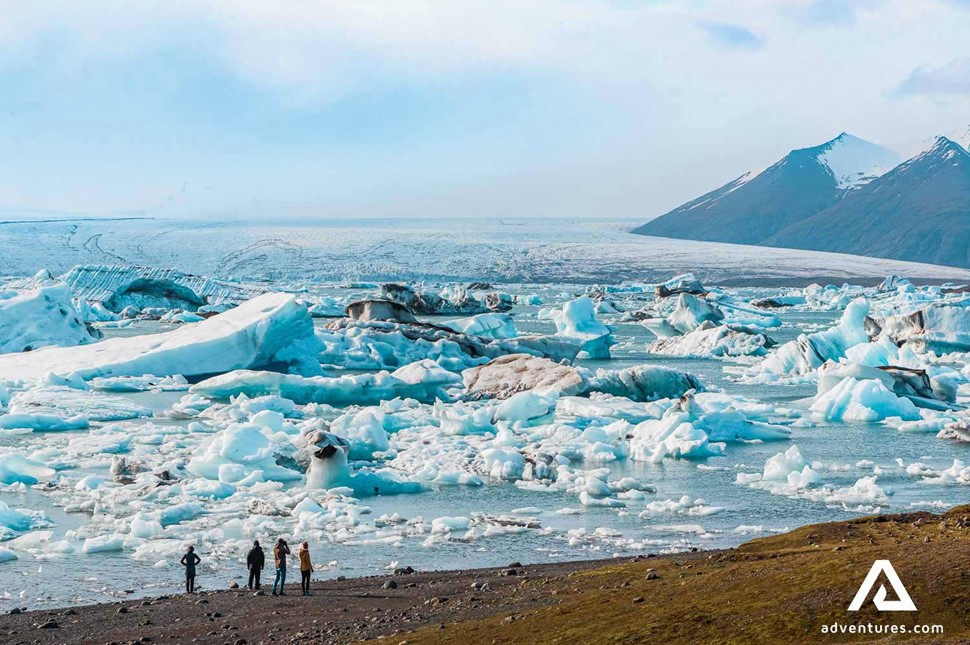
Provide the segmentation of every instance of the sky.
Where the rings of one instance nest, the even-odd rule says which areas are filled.
[[[597,217],[650,219],[751,169],[764,168],[794,148],[818,145],[844,131],[881,144],[903,144],[970,126],[970,0],[316,0],[18,1],[0,1],[0,206],[2,217],[127,216],[296,219],[379,217]]]

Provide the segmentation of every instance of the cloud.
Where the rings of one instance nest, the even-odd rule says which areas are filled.
[[[753,50],[760,49],[764,44],[764,40],[747,28],[739,25],[724,23],[706,23],[701,26],[715,42],[723,47]]]
[[[934,68],[920,67],[915,69],[896,89],[896,94],[904,96],[955,95],[970,95],[970,57],[956,59],[943,66]]]
[[[848,0],[812,0],[802,11],[803,17],[810,23],[822,25],[841,25],[854,24],[856,20],[856,11],[855,2]]]

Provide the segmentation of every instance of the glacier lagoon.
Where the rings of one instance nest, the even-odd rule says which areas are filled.
[[[575,363],[592,371],[660,365],[694,374],[713,393],[695,395],[706,413],[715,415],[727,405],[741,411],[747,422],[786,429],[789,438],[731,440],[707,457],[686,440],[658,458],[635,458],[639,423],[667,418],[676,401],[633,403],[593,392],[585,399],[562,396],[538,417],[514,408],[501,422],[492,402],[415,403],[396,399],[369,406],[288,403],[277,396],[208,399],[185,390],[206,376],[141,383],[118,380],[91,387],[63,375],[48,375],[34,388],[10,385],[8,407],[27,394],[21,410],[42,409],[61,420],[89,414],[84,427],[55,430],[0,429],[0,459],[9,477],[0,498],[8,507],[0,550],[0,608],[53,606],[179,591],[182,577],[177,561],[185,544],[194,543],[202,558],[199,586],[224,589],[231,579],[243,584],[245,549],[253,538],[267,545],[279,535],[311,541],[319,577],[372,575],[394,568],[445,569],[728,547],[754,537],[807,524],[869,513],[942,508],[966,502],[970,474],[953,461],[970,462],[970,443],[936,437],[936,430],[970,400],[965,353],[932,360],[933,370],[945,370],[957,393],[943,422],[934,411],[924,414],[927,427],[903,427],[896,419],[831,421],[810,411],[819,390],[812,373],[775,381],[752,376],[764,357],[666,356],[647,351],[655,335],[628,314],[645,307],[655,314],[670,314],[648,286],[604,289],[595,319],[611,328],[610,358],[578,358]],[[724,307],[768,297],[791,297],[796,306],[737,313],[748,324],[776,316],[781,324],[763,329],[776,343],[769,356],[803,333],[831,329],[853,298],[868,297],[886,314],[954,296],[904,286],[889,292],[849,287],[825,289],[806,299],[802,289],[756,288],[719,290]],[[281,456],[274,448],[323,427],[350,439],[350,472],[371,476],[355,489],[343,478],[331,488],[309,487],[291,452]],[[518,336],[557,334],[557,313],[589,288],[570,284],[517,285],[496,286],[515,301],[509,313]],[[212,476],[212,444],[234,424],[256,424],[270,451],[260,455],[244,442],[233,445],[245,453]],[[336,286],[305,284],[264,285],[294,289],[300,298],[336,313],[347,303],[378,294],[374,285]],[[172,323],[134,318],[94,323],[107,340],[190,329],[201,322]],[[328,345],[322,378],[373,373],[358,356],[354,365],[332,366],[336,350]],[[9,474],[30,471],[9,456],[16,454],[51,470],[32,485],[12,482]],[[556,454],[550,473],[505,457]],[[449,408],[464,419],[465,429],[444,433]],[[332,318],[315,318],[316,336],[333,335]],[[94,421],[90,408],[113,409],[118,420]],[[277,467],[294,476],[253,476],[255,470]],[[769,482],[769,462],[781,469],[782,479]],[[398,357],[370,356],[391,370]],[[403,480],[420,484],[420,493],[399,485]],[[437,323],[463,316],[419,317]],[[484,406],[489,418],[467,421]],[[425,285],[448,294],[454,285]]]

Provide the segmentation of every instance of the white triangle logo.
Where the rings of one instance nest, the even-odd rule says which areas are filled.
[[[858,611],[865,601],[881,573],[885,574],[891,585],[898,600],[885,600],[888,594],[885,585],[881,585],[873,598],[873,602],[879,611],[917,611],[916,607],[889,560],[876,560],[848,608],[848,611]]]

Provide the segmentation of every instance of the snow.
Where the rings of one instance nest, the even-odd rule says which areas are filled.
[[[0,353],[25,352],[48,346],[74,346],[95,342],[100,335],[87,327],[71,299],[71,291],[65,283],[52,283],[38,288],[0,292]]]
[[[320,348],[313,334],[312,322],[305,308],[291,295],[275,293],[259,296],[236,308],[198,323],[164,333],[112,339],[72,348],[46,348],[22,354],[0,355],[0,379],[37,379],[49,372],[74,373],[85,379],[152,374],[193,376],[223,372],[235,369],[280,365],[299,371],[319,371],[319,366],[312,356]]]
[[[824,145],[824,150],[818,157],[819,162],[830,170],[835,178],[839,189],[849,189],[856,188],[887,172],[899,164],[902,159],[896,152],[868,142],[843,132],[836,138]]]

